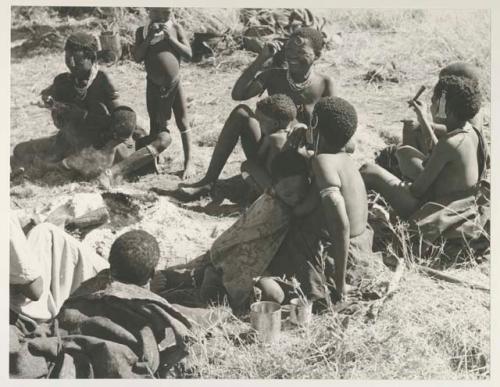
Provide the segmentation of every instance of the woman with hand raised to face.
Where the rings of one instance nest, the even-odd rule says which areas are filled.
[[[306,27],[296,30],[285,44],[277,41],[267,44],[256,58],[236,81],[232,91],[232,98],[237,101],[243,101],[261,95],[265,90],[269,95],[284,94],[290,97],[296,105],[298,110],[297,121],[309,126],[314,105],[320,98],[334,95],[333,80],[328,76],[314,72],[314,63],[320,56],[324,44],[323,35],[316,29]],[[217,180],[229,156],[240,138],[247,159],[251,160],[256,157],[262,136],[260,126],[251,108],[244,104],[240,104],[234,108],[226,121],[217,141],[208,169],[204,177],[199,181],[181,188],[182,193],[193,199],[209,192]],[[286,68],[272,68],[263,70],[264,64],[283,48],[285,50]]]

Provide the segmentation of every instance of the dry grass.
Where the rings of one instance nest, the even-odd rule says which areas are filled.
[[[414,265],[423,261],[409,251],[393,246],[407,265],[399,290],[384,305],[377,319],[368,323],[361,313],[345,316],[331,312],[315,317],[310,327],[304,330],[285,327],[279,344],[267,347],[238,340],[238,335],[249,330],[248,321],[233,319],[212,330],[210,340],[202,334],[190,357],[183,376],[210,378],[328,378],[351,379],[482,379],[490,376],[489,337],[490,298],[485,292],[436,281],[417,272]],[[422,84],[432,88],[440,67],[455,60],[465,60],[475,64],[482,70],[485,92],[486,115],[489,119],[490,71],[489,18],[487,12],[465,11],[448,12],[409,10],[388,11],[374,10],[320,10],[332,22],[326,27],[331,36],[341,33],[318,63],[319,71],[332,75],[338,88],[338,94],[354,103],[359,115],[355,160],[359,163],[372,159],[374,152],[399,137],[401,129],[400,119],[413,116],[404,103]],[[252,54],[237,51],[230,55],[218,57],[214,65],[183,64],[182,77],[189,103],[188,112],[194,140],[194,161],[199,174],[205,170],[220,129],[236,103],[230,99],[230,89],[243,68],[253,58]],[[183,262],[204,252],[216,236],[236,219],[223,214],[205,214],[206,199],[184,207],[169,197],[161,197],[153,207],[144,209],[144,218],[134,226],[148,230],[159,239],[164,258],[163,265]],[[65,70],[62,52],[18,60],[11,64],[11,148],[19,142],[55,133],[48,111],[35,106],[40,91],[59,73]],[[68,183],[60,175],[49,174],[27,181],[14,181],[11,188],[11,200],[14,206],[29,208],[44,204],[57,196],[83,190],[96,190],[93,185],[80,181]],[[145,118],[145,75],[141,65],[123,61],[107,70],[120,89],[123,100]],[[167,153],[162,175],[144,177],[128,184],[127,188],[143,192],[159,184],[174,188],[180,179],[173,174],[181,169],[182,161],[180,139],[174,128],[173,143]],[[447,272],[475,283],[489,284],[489,266],[466,259],[467,264],[449,266]],[[85,237],[88,242],[106,251],[115,237],[131,227],[118,230],[96,230]],[[363,78],[367,72],[381,67],[391,70],[400,82],[367,82]],[[30,21],[58,26],[65,23],[79,23],[89,26],[88,20],[58,19],[45,11]],[[244,153],[238,147],[224,171],[223,178],[237,174]],[[235,12],[218,11],[227,23],[235,22]],[[400,243],[407,242],[406,235],[400,234]],[[29,23],[21,20],[16,27]],[[255,99],[248,103],[254,107]]]

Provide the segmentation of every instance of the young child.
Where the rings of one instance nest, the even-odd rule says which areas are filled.
[[[191,49],[187,38],[181,26],[173,20],[171,8],[148,8],[149,20],[146,25],[137,29],[134,50],[135,60],[140,63],[144,61],[147,75],[146,98],[147,109],[150,120],[150,131],[148,136],[142,138],[137,141],[137,152],[127,159],[107,171],[100,179],[102,184],[109,187],[118,179],[147,165],[156,162],[157,156],[171,144],[171,138],[167,123],[173,111],[177,126],[181,134],[184,153],[184,170],[182,178],[186,179],[190,177],[192,172],[190,139],[187,121],[187,105],[179,74],[181,58],[191,59]]]
[[[247,181],[255,189],[259,192],[265,191],[271,184],[270,167],[274,158],[286,145],[288,136],[291,130],[291,126],[295,121],[297,113],[297,109],[291,98],[283,94],[275,94],[258,101],[253,118],[260,125],[261,137],[255,157],[249,157],[241,166],[242,174]],[[247,180],[246,177],[252,178]]]
[[[278,253],[268,267],[267,272],[270,276],[297,278],[304,293],[312,301],[327,298],[326,284],[336,289],[337,299],[341,300],[347,295],[346,274],[348,257],[352,264],[363,256],[371,254],[373,233],[367,223],[368,211],[366,190],[362,178],[346,148],[357,127],[357,115],[353,106],[343,99],[336,97],[321,98],[314,107],[313,118],[316,122],[318,153],[312,160],[312,177],[320,199],[320,205],[312,206],[308,212],[294,222]],[[285,298],[280,285],[271,278],[267,278],[256,285],[261,288],[264,298],[282,303]],[[328,253],[333,259],[323,260],[323,247],[328,248]]]
[[[400,216],[409,217],[423,204],[430,201],[439,202],[446,199],[468,196],[477,185],[486,167],[486,146],[479,131],[468,122],[479,112],[481,105],[481,95],[478,83],[472,79],[454,76],[443,76],[435,86],[430,110],[433,117],[429,117],[424,102],[411,102],[420,124],[430,141],[432,150],[429,157],[413,148],[413,167],[416,172],[413,182],[403,182],[378,165],[367,164],[362,167],[361,171],[367,187],[381,193]],[[448,133],[438,139],[432,127],[432,123],[438,115],[442,116]]]
[[[76,172],[86,178],[94,178],[113,165],[125,159],[134,152],[134,143],[132,135],[137,126],[137,118],[135,113],[131,108],[124,106],[120,106],[113,111],[110,117],[111,122],[107,136],[103,146],[90,145],[71,155],[58,162],[51,162],[39,159],[37,164],[42,166],[46,170],[66,170]]]

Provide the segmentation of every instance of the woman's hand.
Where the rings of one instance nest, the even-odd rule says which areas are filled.
[[[272,58],[275,54],[281,50],[283,46],[283,42],[277,41],[272,41],[274,42],[269,42],[265,44],[262,50],[259,55],[260,59],[266,60]]]
[[[427,106],[424,102],[420,101],[410,100],[408,102],[415,112],[417,116],[417,118],[420,124],[422,124],[427,120],[429,121]]]

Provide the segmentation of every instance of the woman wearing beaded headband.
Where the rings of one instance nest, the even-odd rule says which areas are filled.
[[[312,112],[314,105],[320,98],[334,95],[333,80],[329,76],[320,74],[313,71],[314,63],[320,56],[324,44],[323,35],[318,30],[306,27],[296,30],[283,47],[282,42],[275,42],[267,44],[255,60],[242,74],[236,82],[232,91],[232,98],[237,101],[244,101],[263,94],[265,90],[269,95],[284,94],[290,97],[296,105],[298,110],[297,121],[309,126]],[[204,177],[200,181],[180,188],[184,195],[193,199],[209,192],[217,180],[229,156],[240,138],[247,160],[255,159],[262,135],[259,125],[251,109],[246,104],[240,104],[232,111],[221,132],[213,153],[208,169]],[[263,70],[265,63],[284,48],[287,68],[272,68]]]

